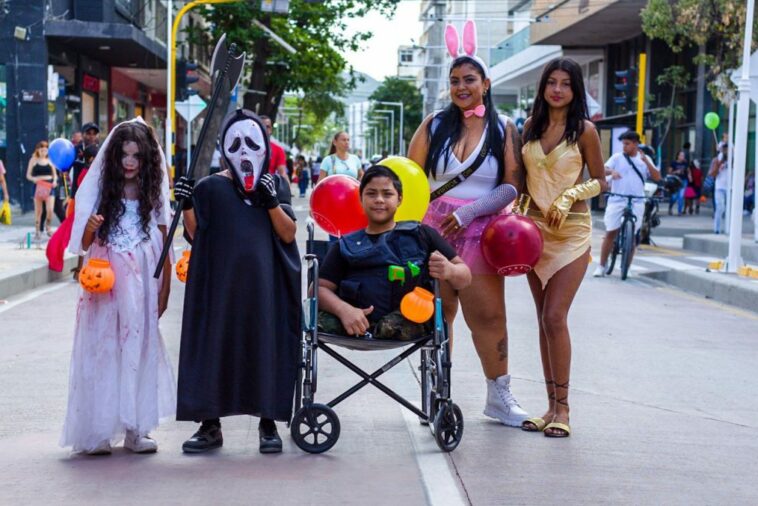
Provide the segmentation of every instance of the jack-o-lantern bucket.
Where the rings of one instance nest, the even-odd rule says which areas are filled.
[[[177,262],[175,268],[176,275],[178,280],[185,283],[187,279],[191,251],[188,250],[183,252],[182,257]]]
[[[115,282],[115,276],[113,270],[111,269],[109,261],[102,259],[94,258],[90,258],[85,266],[81,271],[79,275],[79,281],[82,287],[89,292],[94,293],[102,293],[110,291],[113,287]]]
[[[424,323],[431,318],[434,312],[434,296],[431,292],[420,287],[415,287],[414,290],[405,295],[402,299],[400,307],[401,313],[407,319],[416,323]]]

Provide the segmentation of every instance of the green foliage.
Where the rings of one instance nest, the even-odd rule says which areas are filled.
[[[341,75],[348,65],[341,52],[359,50],[361,43],[371,38],[371,31],[362,31],[350,36],[346,32],[346,20],[377,10],[386,15],[393,13],[397,0],[331,0],[319,3],[308,3],[303,0],[290,0],[289,16],[273,15],[260,12],[259,2],[245,2],[207,6],[202,11],[211,25],[215,41],[223,33],[227,34],[229,42],[236,42],[252,63],[246,66],[244,84],[247,88],[244,98],[246,108],[274,117],[284,93],[288,91],[300,91],[312,105],[312,111],[322,121],[329,113],[341,111],[337,98],[347,93],[353,84],[353,79],[345,79]],[[290,54],[253,23],[256,18],[298,51],[294,54]]]
[[[690,75],[683,66],[677,65],[673,65],[663,70],[657,77],[656,82],[662,86],[667,86],[671,88],[670,102],[667,106],[653,111],[652,118],[652,124],[657,127],[665,127],[659,141],[659,146],[663,144],[668,134],[673,123],[686,117],[685,111],[683,106],[676,103],[677,91],[687,86],[691,79]]]
[[[746,16],[746,2],[734,0],[650,0],[641,13],[643,32],[650,37],[662,40],[676,53],[691,47],[702,47],[706,50],[694,60],[696,64],[704,63],[707,72],[706,79],[709,90],[717,100],[725,101],[734,88],[727,74],[731,70],[739,66],[741,62]],[[753,50],[758,39],[758,23],[754,19]]]
[[[399,102],[404,104],[404,113],[403,138],[407,147],[415,131],[422,120],[423,110],[423,98],[413,82],[396,77],[387,77],[371,96],[369,100],[385,102]],[[369,114],[378,109],[382,110],[395,109],[395,132],[399,132],[400,124],[400,108],[396,106],[390,106],[382,104],[373,104],[369,110]],[[396,150],[401,149],[397,145]]]

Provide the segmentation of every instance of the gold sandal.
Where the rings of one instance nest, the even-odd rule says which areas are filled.
[[[522,422],[521,429],[528,432],[541,432],[545,429],[548,424],[543,418],[539,417],[534,417],[526,419]],[[532,425],[526,425],[530,423]]]
[[[558,438],[562,438],[569,437],[571,432],[570,425],[557,422],[553,422],[546,425],[543,430],[545,437]],[[550,428],[554,431],[549,431]]]

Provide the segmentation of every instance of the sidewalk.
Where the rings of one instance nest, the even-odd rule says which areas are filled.
[[[50,271],[45,253],[48,237],[44,233],[41,241],[34,241],[34,216],[31,212],[21,215],[19,208],[13,208],[13,226],[0,225],[0,301],[17,294],[43,285],[70,275],[70,269],[76,266],[76,256],[66,253],[63,272],[59,273]],[[58,218],[54,218],[53,223],[55,228]]]
[[[718,272],[708,268],[713,262],[724,261],[728,253],[728,236],[712,234],[712,216],[710,208],[701,208],[701,215],[669,216],[665,213],[661,217],[661,225],[653,230],[652,245],[641,245],[631,267],[632,274],[661,282],[693,294],[744,309],[758,312],[758,280],[739,276],[732,273]],[[754,226],[750,217],[744,216],[743,220],[742,259],[744,264],[758,267],[758,244],[754,240]],[[596,231],[604,230],[602,213],[592,216]],[[599,243],[594,245],[593,251],[599,253]]]

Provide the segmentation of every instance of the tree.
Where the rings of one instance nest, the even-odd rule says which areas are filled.
[[[412,82],[396,77],[388,77],[383,82],[372,94],[369,99],[373,101],[388,102],[398,102],[404,104],[404,113],[403,138],[407,147],[416,129],[422,120],[423,108],[423,98],[419,91]],[[381,104],[373,104],[369,111],[370,116],[376,109],[395,109],[395,132],[399,132],[400,124],[400,108]],[[398,145],[397,150],[401,149]]]
[[[645,34],[652,38],[664,41],[676,54],[687,48],[696,47],[701,49],[695,60],[696,64],[704,63],[707,70],[706,80],[708,88],[715,99],[723,102],[735,89],[727,72],[738,67],[741,61],[746,15],[746,5],[745,1],[729,0],[649,0],[648,5],[641,11],[642,27]],[[753,49],[755,50],[758,24],[753,19],[754,27]]]
[[[686,116],[683,106],[676,103],[676,100],[678,91],[686,87],[690,80],[690,76],[683,66],[673,65],[664,70],[656,79],[657,83],[662,86],[668,86],[671,90],[670,101],[667,106],[654,110],[652,120],[653,125],[659,128],[665,124],[665,128],[659,137],[657,146],[655,150],[658,151],[658,147],[663,145],[667,137],[673,122],[681,120]]]
[[[244,2],[209,6],[204,9],[204,16],[212,24],[215,40],[223,33],[227,34],[229,42],[236,42],[253,62],[247,66],[244,81],[248,90],[243,94],[244,107],[260,114],[275,117],[285,91],[296,91],[302,93],[304,102],[311,102],[311,110],[320,121],[333,112],[340,112],[342,107],[337,98],[344,95],[354,84],[354,78],[344,79],[341,72],[349,66],[341,53],[348,50],[357,51],[362,43],[371,38],[371,32],[362,31],[350,36],[346,32],[346,19],[363,16],[371,10],[388,15],[394,11],[397,0],[334,0],[316,3],[299,0],[290,0],[289,16],[273,15],[261,12],[259,2]],[[258,20],[297,50],[293,55],[273,41],[253,20]],[[348,72],[352,77],[352,66]]]

